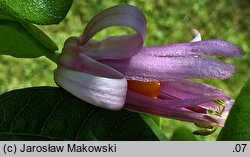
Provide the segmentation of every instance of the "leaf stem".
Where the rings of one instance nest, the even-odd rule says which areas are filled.
[[[45,56],[46,57],[50,60],[57,64],[59,63],[60,57],[61,54],[56,52],[52,53],[46,53]]]

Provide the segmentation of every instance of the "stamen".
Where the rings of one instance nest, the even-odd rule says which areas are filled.
[[[202,129],[193,131],[193,134],[197,135],[206,136],[210,135],[214,132],[216,131],[217,127],[213,127],[212,129]]]
[[[151,97],[156,99],[159,95],[160,89],[160,82],[144,82],[129,80],[128,83],[128,89],[141,94],[147,96]]]
[[[201,124],[198,124],[194,123],[194,125],[200,128],[211,129],[214,127],[212,126],[202,124],[204,125]]]
[[[220,113],[217,112],[211,109],[209,109],[207,110],[207,114],[208,114],[212,116],[221,116]]]
[[[225,106],[225,102],[223,100],[217,99],[218,100],[214,100],[214,102],[222,106]]]
[[[213,101],[218,104],[217,108],[219,112],[220,115],[224,112],[226,104],[225,101],[218,99]]]
[[[202,125],[198,124],[194,124],[199,128],[201,128],[192,132],[194,133],[192,134],[197,135],[206,136],[212,134],[217,128],[217,127]]]

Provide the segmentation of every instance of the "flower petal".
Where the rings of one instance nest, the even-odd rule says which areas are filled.
[[[83,34],[79,37],[79,41],[78,45],[84,46],[84,53],[96,59],[115,59],[128,58],[135,54],[142,48],[146,32],[146,20],[143,14],[136,8],[130,5],[119,5],[105,10],[97,15],[93,18],[91,20],[86,27]],[[108,38],[102,41],[98,41],[90,40],[96,33],[105,28],[111,26],[126,26],[131,28],[136,31],[136,34],[127,36],[113,37]]]
[[[225,108],[223,114],[222,112],[222,116],[228,116],[229,113],[231,109],[235,102],[235,100],[231,99],[230,100],[226,100],[225,103]]]
[[[121,59],[129,57],[136,53],[138,53],[142,45],[140,46],[136,44],[140,39],[141,37],[137,35],[130,35],[128,36],[110,37],[102,41],[97,41],[99,42],[92,40],[88,41],[85,45],[73,44],[69,45],[77,48],[79,53],[83,53],[87,55],[96,60],[105,59]]]
[[[119,60],[120,61],[112,60],[102,60],[99,61],[116,69],[125,75],[127,79],[143,81],[145,82],[156,81],[166,81],[179,79],[194,78],[215,78],[224,79],[229,77],[236,71],[235,67],[229,64],[222,62],[204,58],[194,57],[160,57],[137,54],[129,59]]]
[[[179,80],[177,81],[171,81],[161,82],[160,90],[160,94],[159,97],[162,98],[168,98],[185,100],[186,99],[195,99],[199,98],[204,97],[210,98],[210,102],[202,103],[201,103],[198,108],[197,106],[193,106],[189,107],[190,110],[202,112],[201,110],[207,111],[208,110],[212,110],[217,112],[221,112],[220,109],[220,104],[219,104],[214,101],[218,100],[222,100],[224,103],[224,108],[222,113],[221,114],[225,116],[228,114],[234,102],[228,95],[224,94],[222,90],[213,86],[206,84],[202,83],[198,83],[188,80]]]
[[[213,86],[204,83],[200,83],[194,82],[190,80],[179,80],[175,81],[169,81],[161,82],[160,91],[160,97],[171,97],[179,99],[189,99],[206,96],[220,96],[225,98],[223,99],[230,99],[230,97],[228,95],[224,94],[222,90]]]
[[[223,126],[225,121],[225,120],[220,117],[216,116],[210,117],[212,116],[206,115],[208,114],[194,112],[190,110],[184,108],[178,107],[176,107],[180,105],[177,104],[183,104],[180,106],[188,105],[199,104],[201,101],[201,99],[187,100],[173,100],[153,99],[148,97],[128,90],[125,106],[123,106],[127,109],[131,110],[145,113],[152,114],[169,118],[185,121],[194,123],[202,125],[215,126]]]
[[[122,74],[114,69],[95,60],[82,53],[78,53],[77,48],[70,46],[72,42],[75,43],[76,38],[71,38],[67,40],[68,46],[64,47],[60,60],[60,64],[55,71],[55,80],[58,85],[74,95],[79,98],[94,105],[105,108],[115,110],[121,109],[124,105],[127,89],[127,81]]]
[[[108,109],[114,110],[118,110],[122,108],[124,104],[127,90],[127,82],[125,78],[120,77],[111,79],[112,78],[108,78],[97,76],[91,75],[87,73],[80,72],[71,70],[63,67],[64,66],[60,66],[54,72],[55,76],[55,80],[58,85],[66,90],[75,96],[85,101],[94,105]]]
[[[207,55],[211,55],[229,57],[241,57],[244,53],[242,49],[228,42],[220,40],[208,40],[204,41],[200,41],[188,43],[182,43],[169,45],[165,46],[145,47],[140,51],[140,53],[148,55],[158,56],[165,57],[170,56],[168,57],[185,56],[192,56]]]
[[[67,40],[70,43],[65,45],[68,45],[64,47],[63,52],[60,59],[60,65],[61,65],[69,69],[81,72],[89,73],[90,74],[99,76],[103,77],[114,78],[118,76],[121,77],[123,77],[121,73],[108,66],[101,63],[89,57],[83,53],[79,53],[79,47],[76,47],[72,46],[72,41],[73,43],[78,39],[73,37]]]

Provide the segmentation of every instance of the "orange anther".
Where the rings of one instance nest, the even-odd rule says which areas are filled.
[[[141,94],[147,96],[154,98],[157,98],[159,96],[160,88],[160,82],[145,82],[135,81],[129,80],[128,83],[128,89]]]

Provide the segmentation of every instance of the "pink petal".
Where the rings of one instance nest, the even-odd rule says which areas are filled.
[[[97,61],[89,57],[83,53],[79,53],[78,48],[79,47],[75,47],[70,44],[76,40],[78,39],[76,38],[71,38],[67,41],[71,42],[64,47],[63,52],[60,59],[60,65],[72,70],[83,72],[103,77],[114,78],[118,76],[120,77],[124,77],[120,73],[112,68]]]
[[[215,116],[212,117],[208,115],[207,114],[194,112],[184,108],[180,107],[181,106],[188,106],[196,104],[197,105],[202,101],[201,99],[185,100],[173,100],[153,99],[148,97],[128,90],[125,106],[123,106],[127,109],[131,110],[145,113],[152,114],[169,118],[185,121],[194,123],[202,125],[217,126],[223,126],[225,121],[225,120],[219,117]],[[178,105],[178,104],[182,104],[183,105]]]
[[[190,99],[205,96],[222,96],[227,99],[231,99],[230,98],[229,96],[224,94],[222,90],[213,86],[204,83],[200,83],[194,82],[190,80],[179,80],[175,81],[171,81],[161,82],[160,91],[160,97],[164,97],[168,96],[180,99]]]
[[[84,54],[78,53],[75,48],[70,46],[66,46],[63,50],[60,60],[60,64],[54,72],[55,80],[58,85],[77,97],[81,99],[94,105],[108,109],[115,110],[121,109],[124,105],[127,91],[127,81],[121,73],[104,64],[100,63]],[[76,40],[74,37],[68,40],[69,43]]]
[[[198,83],[188,80],[180,80],[176,81],[171,81],[161,82],[160,91],[160,95],[159,97],[163,98],[182,99],[180,100],[191,99],[195,99],[203,97],[210,97],[212,101],[204,103],[198,105],[205,109],[211,109],[215,111],[219,110],[218,109],[218,104],[214,102],[215,100],[219,99],[225,102],[225,110],[223,113],[224,115],[228,114],[233,104],[233,101],[228,95],[224,94],[222,90],[213,86],[206,84],[202,83]],[[189,109],[195,109],[195,107],[193,107]]]
[[[83,52],[95,59],[115,59],[128,58],[135,54],[142,48],[146,32],[146,20],[143,14],[136,8],[130,5],[121,5],[109,8],[103,11],[97,15],[93,18],[91,20],[86,27],[83,34],[79,37],[79,41],[78,46],[85,46],[81,49],[85,50]],[[112,26],[126,26],[132,28],[136,33],[135,35],[115,37],[111,37],[105,40],[99,42],[97,41],[90,40],[96,33],[105,28]]]
[[[207,41],[202,41],[187,43],[182,43],[169,45],[165,46],[145,47],[140,51],[140,53],[148,55],[158,56],[165,57],[170,56],[168,57],[181,56],[192,56],[207,55],[211,55],[229,57],[241,57],[244,53],[242,49],[228,42],[220,40],[205,40]]]
[[[99,61],[116,69],[125,75],[127,79],[145,81],[166,81],[179,79],[194,78],[211,78],[224,79],[230,77],[236,71],[235,67],[229,64],[222,62],[204,58],[194,57],[160,57],[137,54],[129,59],[119,60],[120,61],[112,60],[102,60]]]
[[[71,45],[78,49],[78,53],[83,53],[87,55],[96,60],[105,59],[120,59],[129,57],[140,51],[138,50],[142,47],[142,43],[138,43],[139,40],[140,42],[141,36],[137,34],[134,35],[124,36],[114,37],[110,37],[102,41],[96,41],[92,40],[88,41],[85,45],[81,45],[75,44],[76,45]]]

